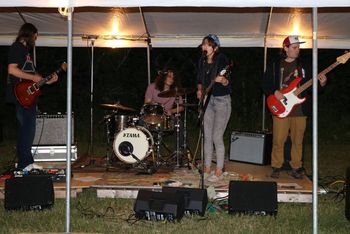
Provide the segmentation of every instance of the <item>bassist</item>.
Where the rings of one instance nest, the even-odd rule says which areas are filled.
[[[279,174],[283,163],[284,155],[284,145],[289,134],[290,136],[292,144],[290,165],[292,169],[291,176],[297,179],[303,179],[302,168],[302,145],[306,124],[306,120],[311,111],[311,98],[300,105],[295,106],[295,107],[288,116],[282,119],[275,116],[273,116],[273,140],[271,160],[272,171],[271,178],[279,178]],[[301,78],[300,86],[311,79],[312,73],[311,68],[299,58],[300,50],[300,44],[305,42],[300,42],[298,36],[287,36],[283,42],[282,45],[281,57],[269,65],[263,79],[263,89],[266,95],[274,95],[277,100],[282,100],[285,96],[279,91],[283,88],[286,88],[292,81],[298,77]],[[325,86],[327,79],[325,75],[321,73],[318,78],[321,86]],[[311,96],[311,89],[309,88],[300,94],[301,97]]]
[[[230,95],[232,91],[230,78],[218,74],[230,63],[227,57],[219,51],[220,43],[219,39],[215,34],[210,34],[202,40],[201,48],[202,50],[202,56],[199,61],[198,65],[197,84],[197,98],[202,101],[204,93],[203,90],[207,88],[213,80],[215,82],[207,96],[206,100],[209,102],[203,102],[204,110],[204,159],[205,163],[204,174],[204,178],[210,182],[216,182],[223,177],[223,173],[225,149],[223,138],[224,133],[231,114],[231,99]],[[216,170],[211,174],[211,163],[214,150],[214,145],[217,161]]]
[[[42,76],[37,73],[30,52],[34,49],[36,40],[38,35],[38,29],[32,24],[26,23],[21,26],[18,35],[14,43],[10,47],[8,55],[8,67],[7,90],[7,102],[13,103],[16,107],[17,129],[17,135],[16,152],[18,159],[17,169],[24,169],[29,171],[34,168],[41,168],[33,163],[34,161],[31,153],[31,149],[35,134],[36,125],[36,103],[28,108],[22,107],[17,100],[14,93],[14,89],[17,83],[24,81],[29,81],[38,82],[43,79]],[[47,83],[50,84],[57,81],[57,74],[53,74],[51,80]]]

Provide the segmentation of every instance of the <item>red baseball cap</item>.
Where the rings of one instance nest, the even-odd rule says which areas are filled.
[[[299,37],[297,36],[289,36],[285,38],[283,42],[283,47],[287,46],[285,47],[287,47],[291,45],[292,44],[301,44],[306,42],[303,42],[299,41]]]

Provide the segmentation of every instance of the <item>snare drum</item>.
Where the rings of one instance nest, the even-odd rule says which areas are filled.
[[[147,104],[144,104],[141,110],[140,116],[141,114],[141,120],[147,124],[153,125],[162,124],[163,120],[164,112],[165,114],[164,108],[161,104],[157,103],[151,103]]]
[[[137,127],[132,127],[121,130],[116,136],[113,143],[113,148],[114,152],[119,159],[123,162],[131,164],[139,162],[146,158],[152,151],[153,145],[154,143],[152,135],[147,129],[139,126]]]

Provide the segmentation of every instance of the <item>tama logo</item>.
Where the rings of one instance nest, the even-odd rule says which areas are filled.
[[[135,138],[139,138],[140,136],[140,134],[138,133],[125,133],[124,132],[123,137]]]

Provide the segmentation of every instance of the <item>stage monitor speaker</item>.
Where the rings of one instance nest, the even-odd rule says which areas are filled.
[[[21,177],[16,177],[9,179],[5,180],[5,202],[4,202],[6,210],[40,210],[52,207],[54,203],[54,194],[53,183],[50,175],[28,175]]]
[[[66,145],[66,138],[67,134],[66,133],[67,115],[63,114],[51,115],[44,114],[42,115],[37,115],[36,122],[36,128],[35,137],[33,143],[34,146],[39,145],[47,146],[48,145]],[[72,114],[72,142],[74,145],[74,118]]]
[[[208,201],[207,189],[192,188],[170,187],[163,187],[162,190],[163,192],[172,193],[176,193],[180,194],[184,196],[185,206],[185,214],[189,214],[190,215],[194,214],[197,215],[204,216],[205,212]]]
[[[272,136],[271,133],[263,133],[243,132],[233,131],[231,135],[230,152],[229,159],[233,161],[245,162],[255,164],[263,165],[267,165],[271,163]]]
[[[228,202],[229,206],[229,213],[233,214],[237,213],[241,214],[264,215],[276,215],[278,206],[277,199],[277,182],[253,181],[230,181],[229,188],[229,198]]]
[[[134,206],[134,210],[136,218],[141,219],[156,221],[165,221],[163,220],[172,221],[179,220],[183,217],[184,213],[185,204],[184,200],[184,196],[182,194],[161,192],[157,192],[146,190],[139,190]]]
[[[345,196],[346,196],[345,201],[345,215],[348,221],[350,221],[350,166],[348,169],[347,167],[346,175],[346,179]]]

